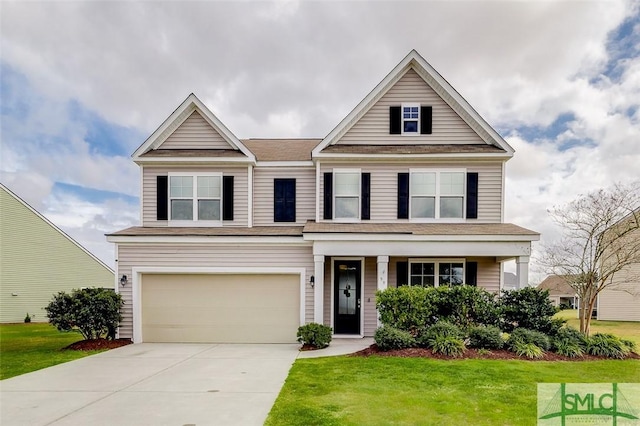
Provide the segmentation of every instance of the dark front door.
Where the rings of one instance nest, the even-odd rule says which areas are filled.
[[[357,260],[334,260],[334,334],[360,334],[361,300],[361,261]]]

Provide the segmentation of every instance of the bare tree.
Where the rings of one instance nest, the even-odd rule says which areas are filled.
[[[627,185],[617,184],[608,189],[603,189],[582,195],[566,205],[550,209],[549,213],[554,221],[562,230],[561,238],[545,245],[539,259],[539,263],[548,273],[560,276],[573,288],[580,299],[579,315],[581,332],[589,334],[592,313],[600,293],[607,288],[628,288],[630,283],[635,283],[640,286],[639,277],[631,273],[630,265],[640,262],[640,181]]]

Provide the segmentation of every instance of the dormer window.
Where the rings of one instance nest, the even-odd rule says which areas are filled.
[[[415,135],[419,134],[419,122],[420,104],[402,104],[402,135]]]

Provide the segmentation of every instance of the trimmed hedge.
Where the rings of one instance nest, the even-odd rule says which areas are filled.
[[[505,343],[502,337],[502,332],[498,327],[492,326],[477,326],[469,329],[469,346],[473,348],[484,349],[502,349]]]
[[[332,331],[331,327],[322,324],[314,323],[309,323],[298,328],[297,337],[298,342],[312,346],[318,349],[326,348],[332,340]]]
[[[438,338],[451,337],[458,340],[462,340],[465,336],[463,331],[457,326],[446,321],[442,320],[431,326],[424,328],[416,339],[418,346],[432,348]]]
[[[397,349],[403,349],[410,348],[415,346],[415,340],[411,334],[405,331],[389,326],[382,326],[376,330],[374,337],[374,341],[381,350],[386,351]]]

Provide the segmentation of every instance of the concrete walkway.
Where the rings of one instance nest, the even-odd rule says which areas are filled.
[[[0,424],[4,426],[19,425],[123,425],[170,425],[174,426],[231,425],[261,425],[266,418],[296,358],[339,355],[358,351],[370,345],[371,339],[334,339],[330,347],[318,351],[300,352],[297,344],[266,345],[250,344],[144,344],[131,345],[12,378],[0,381]]]

